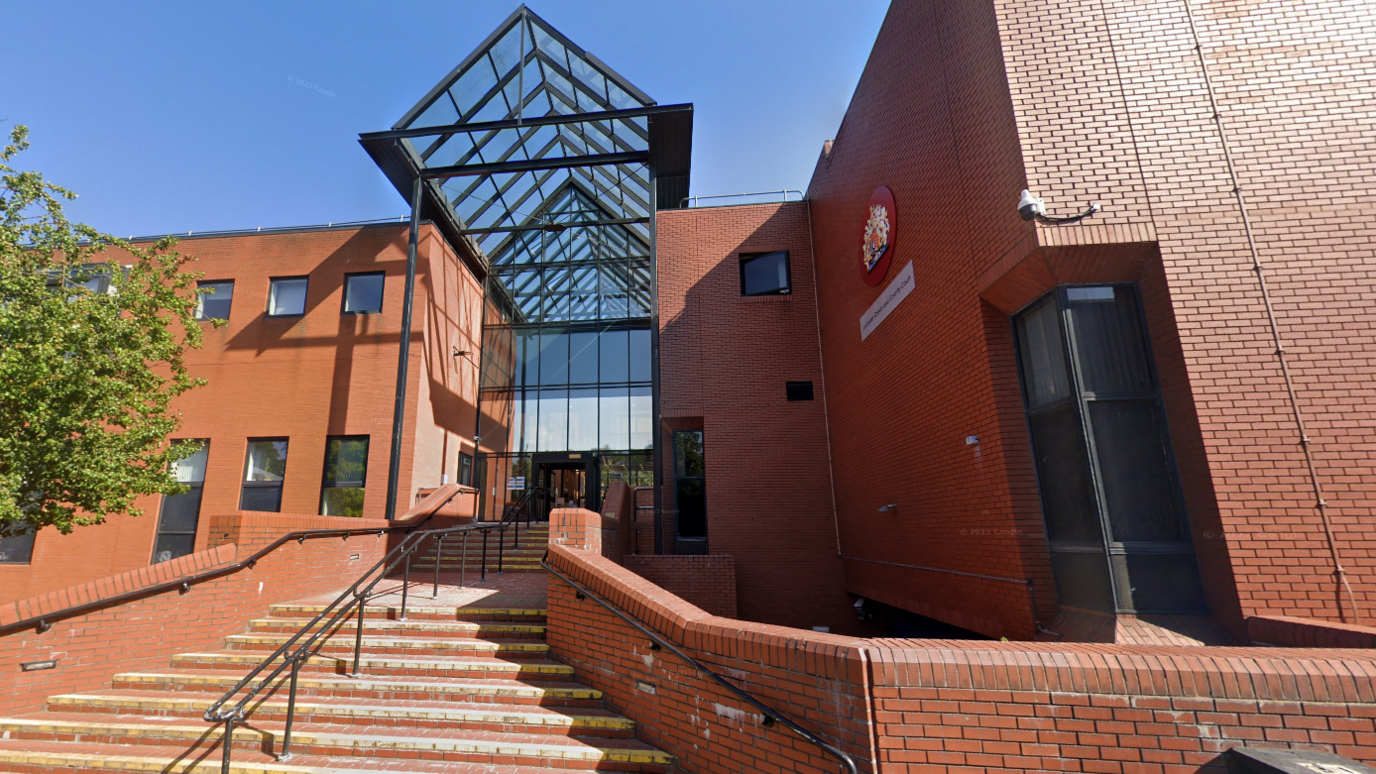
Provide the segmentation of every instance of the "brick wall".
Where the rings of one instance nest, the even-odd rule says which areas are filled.
[[[685,555],[629,556],[623,564],[629,570],[711,615],[732,618],[737,618],[737,588],[734,556],[721,554]]]
[[[52,623],[52,629],[40,634],[32,628],[0,638],[0,712],[7,714],[37,711],[49,695],[95,689],[108,684],[117,672],[164,667],[172,654],[219,647],[224,636],[242,631],[249,619],[266,614],[269,605],[344,588],[380,559],[389,546],[387,538],[368,535],[346,539],[332,538],[287,543],[248,569],[194,585],[186,594],[170,591]],[[0,607],[0,623],[11,623],[44,612],[143,588],[246,558],[251,552],[228,543],[200,553]],[[250,536],[269,529],[260,514],[243,513],[244,526],[231,529]],[[59,665],[53,670],[20,672],[20,663],[56,659]],[[328,518],[326,528],[359,527],[359,519]]]
[[[674,553],[673,429],[702,429],[705,438],[708,551],[735,557],[740,617],[751,620],[808,627],[825,624],[837,631],[854,631],[860,624],[850,609],[853,600],[845,593],[837,547],[825,422],[825,403],[829,398],[819,355],[808,205],[788,203],[664,211],[658,218],[659,296],[661,323],[661,389],[664,455],[664,553]],[[741,255],[788,249],[792,289],[789,295],[742,297],[740,281]],[[812,381],[815,401],[786,401],[785,381]],[[640,554],[652,553],[643,541]]]
[[[858,756],[864,770],[886,772],[1097,772],[1101,774],[1184,774],[1206,769],[1222,772],[1221,753],[1236,745],[1317,749],[1376,763],[1376,656],[1364,651],[1330,649],[1226,648],[863,639],[715,618],[594,554],[553,546],[551,564],[812,732]],[[703,772],[766,771],[836,772],[837,766],[779,726],[763,727],[756,712],[664,651],[650,651],[644,636],[589,598],[581,600],[558,578],[550,577],[548,625],[554,656],[575,667],[578,679],[605,692],[610,706],[639,722],[642,737],[677,756],[684,769]]]

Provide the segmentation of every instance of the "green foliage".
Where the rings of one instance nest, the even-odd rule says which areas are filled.
[[[183,352],[201,345],[194,274],[182,269],[191,259],[176,252],[169,238],[146,250],[66,219],[60,202],[76,198],[73,193],[45,181],[39,173],[15,171],[9,164],[28,146],[26,126],[16,126],[0,156],[0,537],[50,525],[67,534],[74,527],[100,523],[111,513],[139,514],[133,503],[138,495],[186,491],[168,473],[169,464],[196,451],[193,446],[170,444],[166,438],[180,426],[180,417],[168,410],[172,398],[204,382],[187,374]]]

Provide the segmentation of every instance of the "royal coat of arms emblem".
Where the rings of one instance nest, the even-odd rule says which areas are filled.
[[[863,279],[869,286],[877,286],[883,281],[894,252],[895,228],[895,206],[892,192],[885,186],[880,186],[872,194],[867,205],[867,214],[861,247],[861,266]]]

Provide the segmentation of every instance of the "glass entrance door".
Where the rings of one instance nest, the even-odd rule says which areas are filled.
[[[536,520],[548,521],[551,509],[569,507],[588,508],[587,468],[582,464],[547,464],[540,464],[538,485],[544,490],[540,497]]]

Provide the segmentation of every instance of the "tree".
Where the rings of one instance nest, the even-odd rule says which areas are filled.
[[[169,475],[170,464],[196,451],[191,445],[170,443],[167,437],[180,426],[180,417],[169,409],[173,398],[204,382],[188,375],[183,353],[201,345],[201,330],[194,317],[198,301],[197,275],[182,269],[191,259],[174,251],[174,240],[164,239],[148,250],[65,219],[61,201],[75,199],[74,193],[45,181],[39,173],[12,169],[11,161],[28,147],[26,126],[18,125],[0,155],[0,537],[15,537],[48,525],[68,534],[74,527],[101,523],[110,514],[140,515],[134,498],[149,494],[176,494],[187,490]]]

